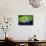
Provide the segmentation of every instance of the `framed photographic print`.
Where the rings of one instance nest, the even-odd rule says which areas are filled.
[[[18,18],[18,24],[21,25],[33,25],[33,15],[19,15]]]

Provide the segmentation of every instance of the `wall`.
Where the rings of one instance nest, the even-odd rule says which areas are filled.
[[[45,36],[44,32],[45,33],[44,29],[45,30],[44,26],[45,28],[45,20],[44,22],[45,18],[46,12],[45,14],[46,10],[45,5],[44,7],[36,8],[31,7],[28,0],[0,0],[0,15],[1,17],[5,16],[8,17],[12,17],[13,19],[12,25],[10,29],[11,30],[7,32],[11,34],[9,35],[11,35],[15,38],[14,39],[16,38],[18,40],[26,40],[30,38],[28,37],[32,37],[35,33],[37,35],[37,39],[42,40],[46,39],[45,38],[44,34]],[[18,15],[33,15],[34,17],[34,25],[30,26],[19,26],[18,23]],[[0,36],[0,39],[4,38],[3,39],[5,38],[1,36]],[[1,34],[2,32],[1,30],[0,33],[1,31],[0,35],[3,35]]]

